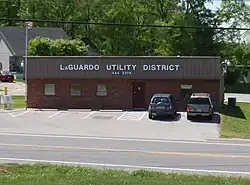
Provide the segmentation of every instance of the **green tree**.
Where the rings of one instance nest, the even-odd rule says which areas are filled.
[[[206,0],[197,1],[195,0],[140,0],[136,1],[132,0],[78,0],[74,1],[66,0],[46,0],[42,1],[36,0],[23,0],[20,8],[19,15],[23,18],[46,19],[69,20],[78,20],[96,22],[123,23],[132,24],[153,24],[158,23],[164,25],[189,25],[210,27],[213,23],[214,19],[214,15],[205,7]],[[80,25],[69,25],[36,23],[35,26],[50,26],[63,27],[73,39],[79,36],[88,38],[97,45],[103,55],[173,55],[177,54],[184,55],[210,55],[214,54],[214,39],[215,32],[211,29],[198,30],[190,29],[170,29],[121,26],[120,27],[114,26]]]
[[[87,38],[93,42],[101,52],[102,55],[218,55],[231,60],[236,64],[248,62],[248,52],[247,45],[239,41],[240,35],[238,31],[230,31],[226,30],[220,31],[212,29],[210,27],[218,26],[222,26],[226,23],[234,27],[249,23],[249,7],[245,4],[243,0],[237,1],[223,0],[219,11],[213,12],[204,5],[213,0],[147,0],[81,0],[42,0],[17,0],[10,3],[7,1],[0,1],[0,17],[14,17],[51,20],[79,20],[89,22],[103,22],[114,23],[137,24],[149,24],[195,26],[201,26],[206,29],[153,28],[145,27],[117,26],[89,25],[38,23],[34,23],[35,26],[61,27],[74,39],[79,37],[83,38]],[[71,54],[77,52],[69,43],[63,40],[53,42],[47,39],[41,40],[35,45],[33,51],[39,50],[43,56],[51,53],[49,50],[53,45],[55,51],[60,55],[64,53]],[[71,48],[71,51],[66,48]]]
[[[0,3],[0,17],[3,18],[19,18],[18,12],[20,8],[20,0],[11,1],[7,0],[1,0]],[[4,22],[3,24],[3,21],[0,25],[7,26],[12,26],[17,25],[17,23],[11,22]]]
[[[52,40],[48,38],[40,37],[39,37],[32,39],[29,43],[29,55],[34,56],[82,56],[87,55],[88,49],[88,48],[85,43],[80,40],[81,39],[67,40],[59,39],[55,40]]]
[[[158,46],[155,50],[158,55],[215,55],[215,47],[216,45],[214,39],[215,34],[215,30],[209,28],[215,24],[215,14],[210,10],[205,7],[206,1],[201,0],[201,1],[188,0],[184,1],[176,7],[176,11],[170,15],[172,16],[160,22],[164,25],[168,25],[172,26],[176,25],[189,26],[201,26],[208,29],[185,29],[179,28],[163,29],[159,29],[159,33]]]

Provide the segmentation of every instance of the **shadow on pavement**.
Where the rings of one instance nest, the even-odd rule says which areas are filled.
[[[174,117],[175,118],[169,117],[157,117],[153,120],[165,121],[168,122],[172,122],[179,121],[181,118],[181,114],[177,113]]]
[[[190,119],[191,122],[206,123],[216,124],[220,124],[221,120],[220,115],[217,113],[216,112],[213,116],[213,119],[211,120],[206,119],[208,118],[201,117],[193,118],[191,121]]]

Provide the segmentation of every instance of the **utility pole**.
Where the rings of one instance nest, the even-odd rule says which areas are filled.
[[[25,75],[24,73],[25,78],[25,82],[26,86],[25,91],[25,96],[26,110],[27,108],[27,88],[28,90],[27,85],[28,87],[27,80],[27,65],[28,49],[28,31],[32,28],[32,24],[34,23],[28,21],[26,22],[25,23],[25,58],[24,67],[25,65],[24,69]]]

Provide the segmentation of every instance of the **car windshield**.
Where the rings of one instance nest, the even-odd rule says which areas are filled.
[[[194,104],[209,105],[210,103],[210,102],[208,98],[192,98],[189,100],[189,104]]]
[[[169,103],[169,99],[166,97],[154,97],[152,103],[158,103],[162,102],[163,103]]]

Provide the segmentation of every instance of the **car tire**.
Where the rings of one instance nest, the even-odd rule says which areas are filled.
[[[176,113],[175,112],[169,116],[171,117],[169,118],[174,119],[176,115]]]

